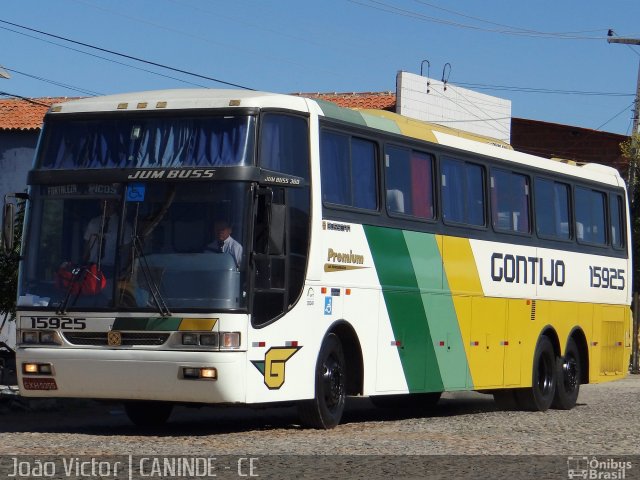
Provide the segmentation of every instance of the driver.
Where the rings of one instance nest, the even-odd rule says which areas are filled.
[[[228,253],[234,258],[237,268],[241,264],[243,249],[242,245],[232,237],[231,238],[232,229],[228,221],[224,220],[216,220],[214,223],[214,232],[215,240],[206,246],[204,250],[220,253]]]

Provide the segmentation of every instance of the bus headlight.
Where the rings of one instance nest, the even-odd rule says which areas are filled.
[[[39,333],[36,331],[27,331],[22,333],[22,339],[23,343],[28,344],[37,344],[39,341]]]
[[[198,335],[193,333],[184,333],[186,334],[182,334],[182,344],[185,345],[198,345]]]
[[[201,349],[218,350],[232,350],[239,349],[241,345],[241,336],[240,332],[191,332],[189,333],[182,333],[180,337],[181,346],[196,347],[200,347]]]
[[[218,348],[218,334],[216,333],[203,333],[200,337],[200,345],[202,345],[208,347]]]
[[[55,332],[51,331],[47,331],[43,332],[40,332],[40,343],[45,344],[57,344],[57,336]]]

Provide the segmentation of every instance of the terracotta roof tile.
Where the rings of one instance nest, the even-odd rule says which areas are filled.
[[[299,93],[295,95],[328,101],[336,104],[341,107],[363,109],[371,109],[386,110],[395,112],[396,102],[396,95],[392,92],[364,92],[360,93]]]
[[[0,100],[0,130],[36,130],[40,129],[42,124],[44,115],[52,104],[66,101],[72,99],[65,97],[48,97],[44,98],[27,99],[15,98],[4,99]]]

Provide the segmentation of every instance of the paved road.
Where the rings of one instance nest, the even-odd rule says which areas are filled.
[[[131,425],[119,405],[72,400],[34,404],[34,411],[24,411],[15,406],[8,408],[6,401],[0,404],[0,455],[17,454],[64,454],[79,455],[108,454],[121,455],[133,452],[142,454],[187,455],[201,448],[222,455],[332,454],[359,455],[375,454],[400,455],[463,454],[611,455],[640,454],[640,375],[616,382],[582,387],[577,407],[570,411],[524,412],[505,412],[497,410],[490,395],[475,393],[445,394],[436,409],[430,412],[393,412],[374,408],[367,399],[354,399],[350,401],[342,424],[330,432],[300,429],[294,408],[254,410],[233,408],[177,408],[168,424],[160,429],[141,430]]]
[[[63,456],[145,455],[150,456],[216,455],[219,459],[229,455],[233,464],[238,458],[255,457],[261,459],[261,478],[424,478],[491,478],[567,478],[567,457],[608,460],[612,458],[632,461],[634,468],[624,471],[624,476],[599,478],[640,478],[640,375],[617,382],[583,386],[577,406],[572,411],[524,412],[497,411],[491,396],[477,393],[445,394],[436,409],[430,412],[395,412],[374,408],[367,399],[351,399],[341,426],[329,431],[306,430],[299,427],[295,408],[253,410],[242,408],[177,408],[168,424],[162,428],[141,430],[131,425],[119,405],[76,400],[36,402],[29,411],[7,401],[0,402],[0,477],[4,476],[13,455],[56,455],[59,463]],[[598,471],[610,474],[614,471],[605,466]],[[316,455],[292,460],[292,455]],[[277,467],[270,476],[266,464]]]

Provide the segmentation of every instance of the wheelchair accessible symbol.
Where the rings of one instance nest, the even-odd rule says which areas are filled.
[[[145,197],[145,185],[141,183],[133,183],[127,186],[126,195],[126,202],[143,202]]]
[[[325,315],[331,315],[332,313],[332,297],[325,297],[325,301],[324,312]]]

